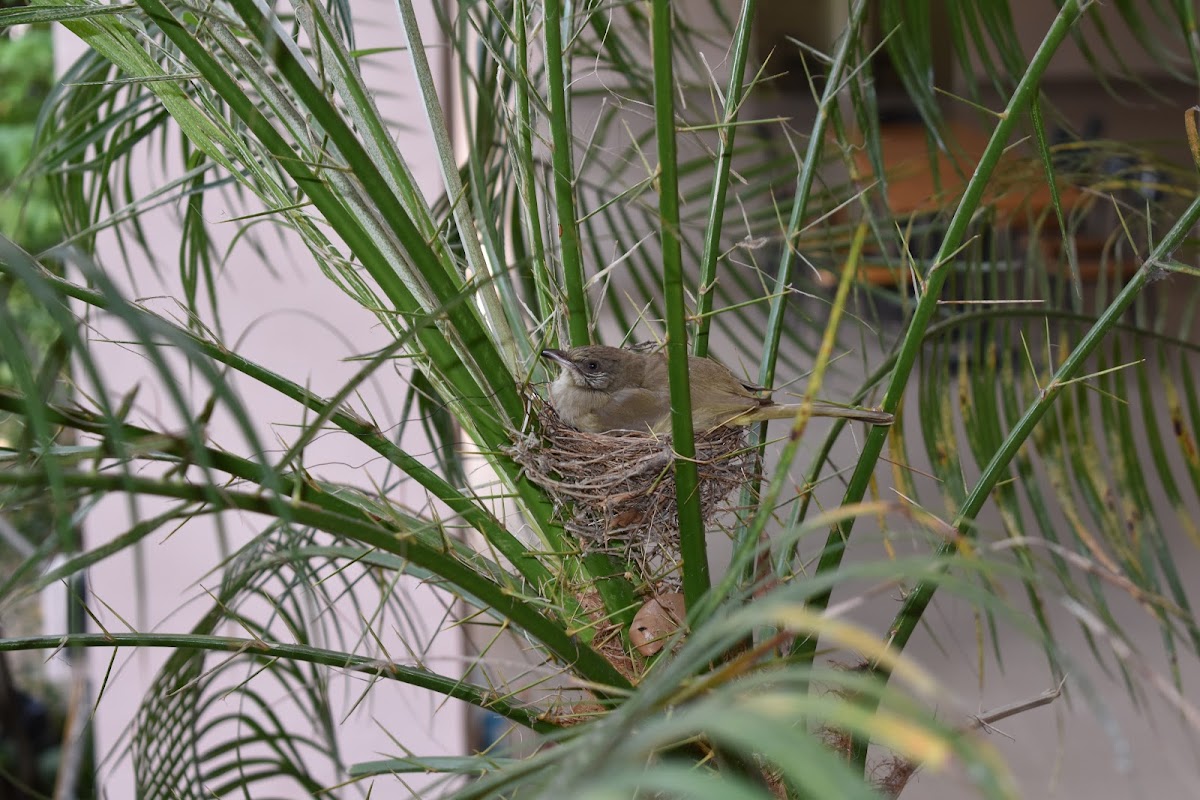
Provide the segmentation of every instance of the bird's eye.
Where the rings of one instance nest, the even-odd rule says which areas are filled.
[[[596,371],[600,368],[598,362],[593,360],[588,362],[586,366],[589,371]]]

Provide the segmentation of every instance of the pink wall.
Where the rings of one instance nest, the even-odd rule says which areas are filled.
[[[373,316],[336,289],[320,272],[312,255],[295,240],[281,246],[277,232],[260,227],[275,276],[251,248],[240,243],[228,259],[218,290],[225,344],[325,396],[333,395],[361,365],[344,359],[387,345],[389,338]],[[138,569],[130,551],[99,564],[91,571],[92,609],[109,631],[126,631],[125,621],[138,631],[185,632],[211,605],[222,553],[214,519],[194,519],[172,534],[165,530],[145,540],[139,552],[145,567]],[[364,701],[355,707],[369,684],[363,675],[335,682],[330,693],[338,720],[344,758],[350,763],[401,754],[390,736],[418,754],[460,753],[464,745],[464,715],[456,703],[390,682],[377,681]],[[455,676],[461,672],[461,635],[449,626],[446,596],[406,578],[394,591],[402,592],[409,620],[376,625],[392,660],[412,664],[411,650],[422,654],[429,667]],[[435,197],[442,187],[405,53],[374,55],[364,70],[385,116],[394,122],[400,147],[427,196]],[[161,263],[158,271],[135,251],[127,272],[111,234],[101,238],[99,259],[112,279],[160,313],[179,319],[180,309],[166,298],[184,296],[172,265],[179,249],[178,208],[171,206],[143,218]],[[137,405],[130,422],[177,430],[183,418],[142,354],[128,345],[97,341],[130,337],[110,320],[96,318],[93,336],[109,394],[117,398],[138,386]],[[103,758],[122,745],[143,694],[168,652],[164,651],[119,652],[97,711],[98,754]],[[317,478],[354,484],[368,490],[395,478],[372,452],[345,435],[321,436],[306,452],[303,464]],[[278,457],[293,439],[307,412],[278,394],[235,375],[228,380],[252,414],[258,437]],[[379,371],[354,408],[368,410],[383,427],[396,425],[407,380],[389,366]],[[355,3],[360,48],[403,44],[395,6],[379,3]],[[103,501],[87,518],[83,529],[90,548],[130,527],[130,507],[124,496]],[[111,798],[133,796],[132,768],[127,757],[105,762],[103,785]],[[203,210],[218,240],[231,238],[236,226],[221,223],[254,209],[223,205],[215,194]],[[366,624],[345,598],[320,612],[335,620],[349,642],[358,641]],[[249,452],[228,414],[218,412],[211,426],[211,443],[245,454]],[[262,517],[228,514],[222,519],[230,547],[237,548],[261,528]],[[404,485],[388,494],[393,502],[418,510],[427,506],[423,491]],[[63,30],[56,55],[64,68],[82,49],[81,42]],[[207,397],[207,386],[194,374],[189,381],[188,415],[196,413]],[[98,691],[108,666],[109,650],[90,652],[94,689]],[[430,2],[419,3],[427,45],[440,40]],[[413,454],[429,450],[416,425],[410,426],[401,444]],[[162,184],[156,154],[137,181],[147,190]],[[354,648],[360,653],[383,657],[373,639],[367,637]],[[359,600],[370,610],[378,597],[372,588],[362,588]],[[137,510],[144,517],[165,506],[141,501]],[[280,695],[277,706],[285,714],[289,699]],[[435,50],[431,59],[436,71],[442,63]],[[245,636],[245,631],[230,628],[228,635]]]

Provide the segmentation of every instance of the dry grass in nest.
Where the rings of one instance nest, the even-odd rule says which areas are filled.
[[[511,453],[533,482],[548,491],[556,501],[568,529],[580,537],[589,550],[613,553],[637,565],[643,579],[660,587],[678,582],[679,538],[673,451],[669,437],[636,432],[585,433],[566,425],[548,404],[539,403],[535,406],[541,438],[534,433],[517,442]],[[752,457],[745,447],[745,429],[729,427],[695,435],[695,445],[700,477],[701,510],[706,525],[727,508],[726,499],[752,477]]]

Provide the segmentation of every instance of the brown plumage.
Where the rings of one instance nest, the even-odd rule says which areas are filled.
[[[666,355],[660,352],[646,353],[605,346],[585,346],[566,351],[551,349],[543,350],[541,356],[561,366],[560,374],[550,386],[550,401],[561,418],[570,425],[582,431],[596,433],[618,430],[668,432],[670,427],[670,404]],[[689,372],[693,427],[698,433],[724,425],[744,425],[765,420],[795,417],[799,406],[778,404],[765,395],[766,390],[741,381],[725,366],[711,359],[689,356]],[[891,415],[879,411],[848,408],[817,402],[812,404],[813,416],[838,417],[885,425],[892,423]]]

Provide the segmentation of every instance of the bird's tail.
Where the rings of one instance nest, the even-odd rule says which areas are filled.
[[[892,414],[874,409],[866,409],[842,406],[814,400],[811,404],[811,416],[820,417],[842,418],[885,426],[893,424],[894,418]],[[742,414],[729,422],[735,425],[747,425],[774,419],[792,419],[798,414],[802,404],[781,404],[771,403]]]

